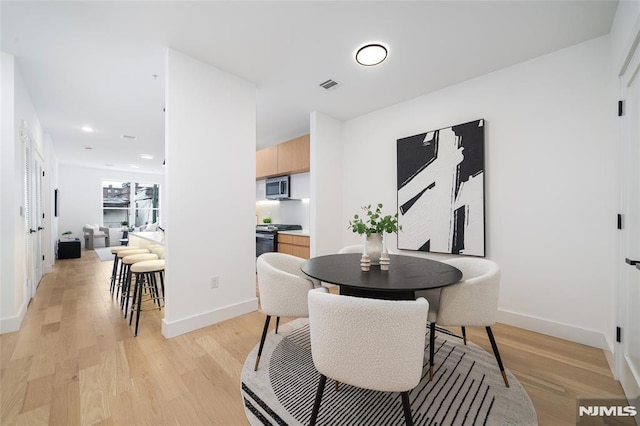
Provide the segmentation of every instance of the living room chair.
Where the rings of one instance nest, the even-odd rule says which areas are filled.
[[[278,330],[280,317],[308,317],[307,293],[317,285],[317,281],[311,279],[301,271],[300,266],[306,260],[288,254],[275,252],[268,252],[259,256],[257,260],[257,273],[261,311],[266,314],[266,318],[255,364],[254,371],[257,371],[259,364],[271,317],[276,315],[276,325],[275,334]]]
[[[459,283],[441,288],[438,301],[431,300],[427,292],[426,296],[429,300],[430,306],[428,319],[430,323],[430,379],[433,379],[435,332],[436,324],[444,326],[460,326],[466,339],[466,332],[465,327],[472,326],[485,327],[489,339],[506,387],[510,386],[491,327],[495,322],[498,306],[500,279],[500,268],[496,263],[488,259],[478,258],[461,257],[442,261],[459,269],[463,275],[462,279]]]
[[[408,392],[419,384],[422,375],[427,317],[429,306],[427,299],[421,298],[414,301],[394,301],[335,295],[313,290],[308,295],[311,348],[314,365],[320,374],[320,378],[309,425],[315,425],[319,411],[327,377],[341,383],[371,390],[387,392],[400,392],[406,424],[413,424]]]
[[[97,225],[86,225],[83,227],[83,231],[85,242],[85,248],[89,250],[94,249],[94,244],[95,240],[104,239],[105,247],[110,247],[110,242],[109,229],[104,227],[100,227]]]

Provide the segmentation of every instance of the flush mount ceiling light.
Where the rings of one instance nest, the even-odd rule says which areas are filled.
[[[85,132],[93,132],[93,128],[91,126],[85,125],[81,127],[81,131],[82,130]]]
[[[142,154],[138,155],[143,159],[150,160],[154,158],[154,156],[150,154]]]
[[[355,56],[356,61],[360,64],[364,66],[374,66],[379,64],[385,60],[387,56],[387,49],[383,45],[376,43],[371,43],[373,44],[368,44],[360,48],[357,52]]]

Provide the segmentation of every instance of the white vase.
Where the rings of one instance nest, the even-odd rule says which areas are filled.
[[[382,234],[378,233],[373,233],[367,237],[367,244],[366,249],[372,265],[380,265],[380,257],[383,247]]]

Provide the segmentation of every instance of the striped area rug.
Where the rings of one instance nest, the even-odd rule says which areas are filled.
[[[460,337],[439,329],[436,336],[435,376],[433,381],[428,381],[428,346],[425,350],[425,361],[421,383],[409,394],[415,425],[537,425],[537,417],[531,401],[522,386],[512,374],[507,372],[511,388],[506,388],[493,355],[470,342],[465,346]],[[241,391],[247,417],[251,425],[308,425],[319,378],[312,360],[307,319],[298,319],[280,327],[279,334],[268,334],[258,372],[253,371],[257,349],[257,345],[246,359],[241,376]],[[332,382],[328,380],[318,418],[318,425],[405,425],[399,393],[369,391],[341,384],[337,393]]]

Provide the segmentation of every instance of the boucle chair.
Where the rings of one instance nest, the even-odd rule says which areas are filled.
[[[257,273],[261,310],[266,316],[265,322],[254,369],[257,370],[269,325],[272,316],[276,316],[276,333],[277,333],[280,317],[308,317],[307,293],[316,286],[317,281],[313,280],[301,271],[300,266],[305,260],[285,253],[269,252],[259,256],[257,260]]]
[[[500,267],[494,262],[487,259],[462,257],[442,261],[459,269],[463,274],[462,280],[458,283],[441,289],[438,303],[430,303],[429,317],[430,327],[430,379],[433,379],[435,331],[436,324],[444,326],[461,326],[465,336],[465,326],[478,326],[485,327],[489,339],[497,362],[506,386],[510,387],[491,327],[495,322],[498,306],[500,279]]]
[[[105,242],[105,247],[110,247],[110,238],[108,228],[99,227],[98,225],[86,225],[83,227],[83,231],[85,242],[85,247],[88,251],[94,249],[94,242],[96,239],[100,239],[104,238]]]
[[[346,246],[342,248],[338,251],[339,254],[352,253],[362,253],[363,245],[361,244],[355,244],[357,245],[352,245]]]
[[[314,365],[321,375],[309,425],[316,422],[327,377],[342,383],[366,389],[387,392],[400,392],[406,423],[413,424],[409,400],[409,391],[418,385],[421,378],[424,358],[425,332],[429,305],[427,299],[421,298],[414,301],[392,301],[335,295],[314,290],[308,293],[311,348]]]

